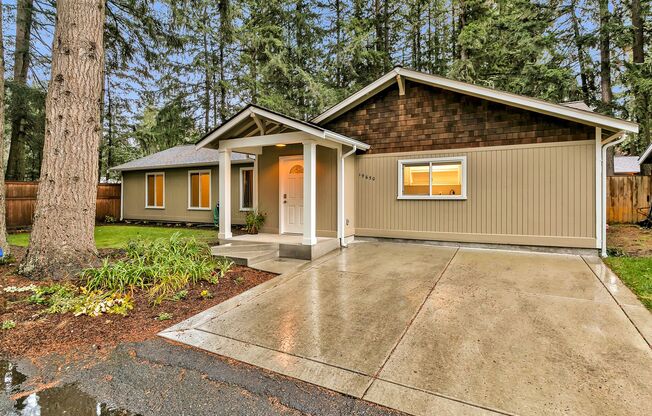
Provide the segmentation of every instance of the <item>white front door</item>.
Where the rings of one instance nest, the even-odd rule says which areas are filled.
[[[280,186],[280,233],[303,233],[303,180],[304,172],[302,156],[291,156],[289,157],[279,157],[279,164]]]

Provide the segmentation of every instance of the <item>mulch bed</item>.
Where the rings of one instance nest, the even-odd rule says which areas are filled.
[[[16,328],[8,330],[0,330],[0,356],[18,356],[39,357],[53,352],[66,353],[79,348],[92,347],[96,349],[107,349],[120,343],[142,341],[153,337],[162,330],[241,293],[272,278],[275,274],[260,271],[246,267],[236,266],[216,285],[203,282],[189,286],[187,299],[179,301],[165,301],[159,305],[152,307],[146,294],[135,292],[134,297],[134,309],[125,317],[117,315],[104,315],[97,317],[80,316],[76,317],[72,314],[39,314],[43,307],[25,302],[11,303],[27,297],[32,293],[5,293],[1,289],[8,286],[26,286],[32,283],[39,285],[46,285],[52,282],[35,282],[16,274],[16,264],[0,265],[0,321],[11,320],[16,321]],[[119,250],[101,250],[100,254],[104,257],[116,258],[122,256]],[[25,248],[12,247],[12,253],[18,261],[24,256]],[[172,319],[161,321],[154,319],[163,312],[172,314]],[[210,291],[214,297],[210,299],[201,298],[200,293],[205,289]]]
[[[608,229],[607,236],[608,247],[615,249],[629,256],[640,257],[648,257],[652,256],[652,229],[644,228],[637,225],[629,224],[618,224],[614,225],[610,225]]]

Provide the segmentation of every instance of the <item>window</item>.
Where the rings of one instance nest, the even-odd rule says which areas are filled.
[[[164,173],[146,173],[146,208],[156,208],[161,209],[165,207],[164,203],[165,195],[165,177]]]
[[[398,160],[398,199],[466,199],[466,157],[453,157],[449,158]]]
[[[240,168],[240,211],[248,211],[253,210],[253,172],[254,172],[252,167],[245,168]]]
[[[189,202],[188,209],[202,209],[211,210],[211,170],[204,170],[202,171],[189,171]]]

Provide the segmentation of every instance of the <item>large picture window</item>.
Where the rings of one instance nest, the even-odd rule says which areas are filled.
[[[211,209],[211,170],[203,170],[201,171],[189,171],[189,209]]]
[[[466,199],[466,157],[453,157],[449,158],[398,160],[398,199]]]
[[[160,209],[164,208],[165,190],[165,175],[162,173],[146,173],[146,208],[155,208]]]
[[[253,210],[253,180],[254,182],[253,173],[254,171],[252,167],[248,167],[244,168],[240,168],[240,211],[248,211]]]

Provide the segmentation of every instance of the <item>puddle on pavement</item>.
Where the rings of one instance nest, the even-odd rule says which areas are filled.
[[[66,415],[75,416],[137,416],[134,413],[119,409],[115,409],[104,403],[98,403],[94,398],[83,392],[73,384],[49,388],[42,390],[37,393],[33,393],[16,401],[13,412],[10,416],[62,416]],[[21,384],[26,380],[26,376],[19,372],[13,363],[0,360],[0,371],[4,375],[3,380],[4,393],[9,396],[23,391]]]

